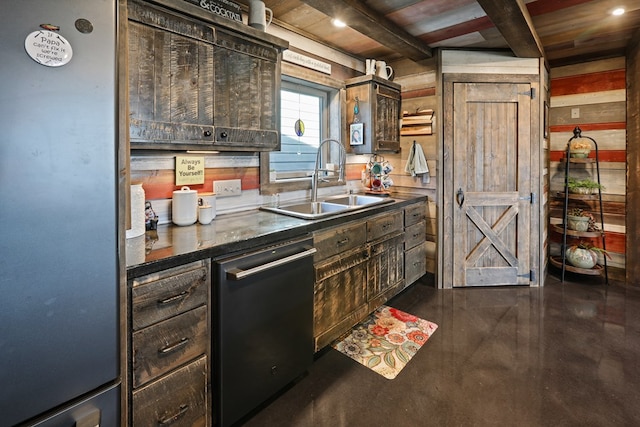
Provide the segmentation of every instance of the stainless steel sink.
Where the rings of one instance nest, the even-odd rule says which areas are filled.
[[[386,197],[369,196],[365,195],[353,194],[346,195],[334,196],[325,199],[326,202],[350,206],[368,206],[387,203],[394,201]]]
[[[348,194],[350,195],[344,195],[329,197],[323,201],[317,202],[307,201],[294,204],[280,206],[276,207],[266,206],[261,207],[260,209],[272,212],[304,219],[317,219],[340,214],[375,205],[393,202],[393,199],[372,196],[356,195]]]
[[[337,214],[343,212],[348,211],[350,207],[343,205],[324,202],[302,202],[300,203],[275,207],[261,207],[261,209],[273,212],[296,217],[306,219],[316,219]]]

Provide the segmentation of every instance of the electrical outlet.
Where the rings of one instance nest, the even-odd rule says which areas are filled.
[[[234,179],[232,180],[213,181],[213,185],[214,191],[217,197],[237,196],[241,196],[241,179]]]

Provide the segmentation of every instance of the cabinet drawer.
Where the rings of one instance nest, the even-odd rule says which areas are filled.
[[[207,409],[206,404],[207,385],[206,364],[207,358],[203,357],[173,372],[169,375],[142,388],[133,392],[133,424],[137,427],[167,425],[174,427],[203,427],[207,425],[206,418]]]
[[[407,227],[415,224],[426,219],[426,203],[417,203],[409,206],[405,208],[404,213],[404,226]]]
[[[405,285],[407,286],[413,283],[426,273],[426,250],[427,242],[423,242],[423,243],[405,252]]]
[[[206,352],[207,346],[207,306],[202,306],[134,333],[132,346],[133,356],[133,386],[137,387]]]
[[[198,262],[174,269],[166,270],[157,274],[142,277],[133,281],[132,292],[132,324],[133,330],[138,330],[157,322],[187,311],[207,303],[209,283],[209,272],[208,263]]]
[[[405,249],[407,250],[412,248],[426,241],[426,221],[422,221],[405,228]]]
[[[380,215],[367,221],[367,241],[371,242],[390,234],[402,231],[403,229],[403,211],[396,211]]]
[[[314,257],[314,262],[328,258],[332,256],[355,248],[364,246],[366,242],[366,233],[367,229],[364,221],[334,228],[314,234],[314,247],[318,250]]]

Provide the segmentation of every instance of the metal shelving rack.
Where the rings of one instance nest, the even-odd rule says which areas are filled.
[[[561,249],[561,257],[551,257],[552,264],[562,268],[562,272],[561,281],[564,282],[565,272],[569,271],[581,274],[596,275],[600,275],[604,271],[605,283],[608,284],[608,273],[606,256],[603,256],[603,266],[596,265],[593,269],[586,269],[567,265],[566,260],[567,237],[575,238],[586,237],[601,237],[601,248],[606,251],[606,245],[604,227],[604,218],[602,200],[602,191],[599,184],[597,199],[599,203],[600,223],[600,231],[582,232],[567,229],[567,218],[570,199],[582,200],[584,201],[595,200],[595,195],[569,194],[568,185],[568,181],[571,164],[581,164],[596,163],[597,183],[600,184],[599,154],[597,142],[593,138],[581,135],[581,130],[577,125],[573,132],[574,135],[568,140],[565,156],[564,195],[563,220],[562,227],[556,227],[557,231],[561,232],[563,236],[563,241]],[[595,148],[595,158],[571,158],[570,151],[571,142],[579,138],[585,138],[590,140],[593,144]]]

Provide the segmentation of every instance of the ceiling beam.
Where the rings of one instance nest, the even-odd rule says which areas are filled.
[[[304,3],[332,18],[337,18],[345,22],[348,26],[387,47],[415,61],[424,60],[433,56],[431,48],[421,40],[415,37],[383,15],[365,6],[361,0],[300,0]]]
[[[518,57],[529,58],[535,58],[544,57],[544,51],[543,46],[535,30],[529,13],[522,0],[477,0],[477,1],[502,35],[515,55]]]

